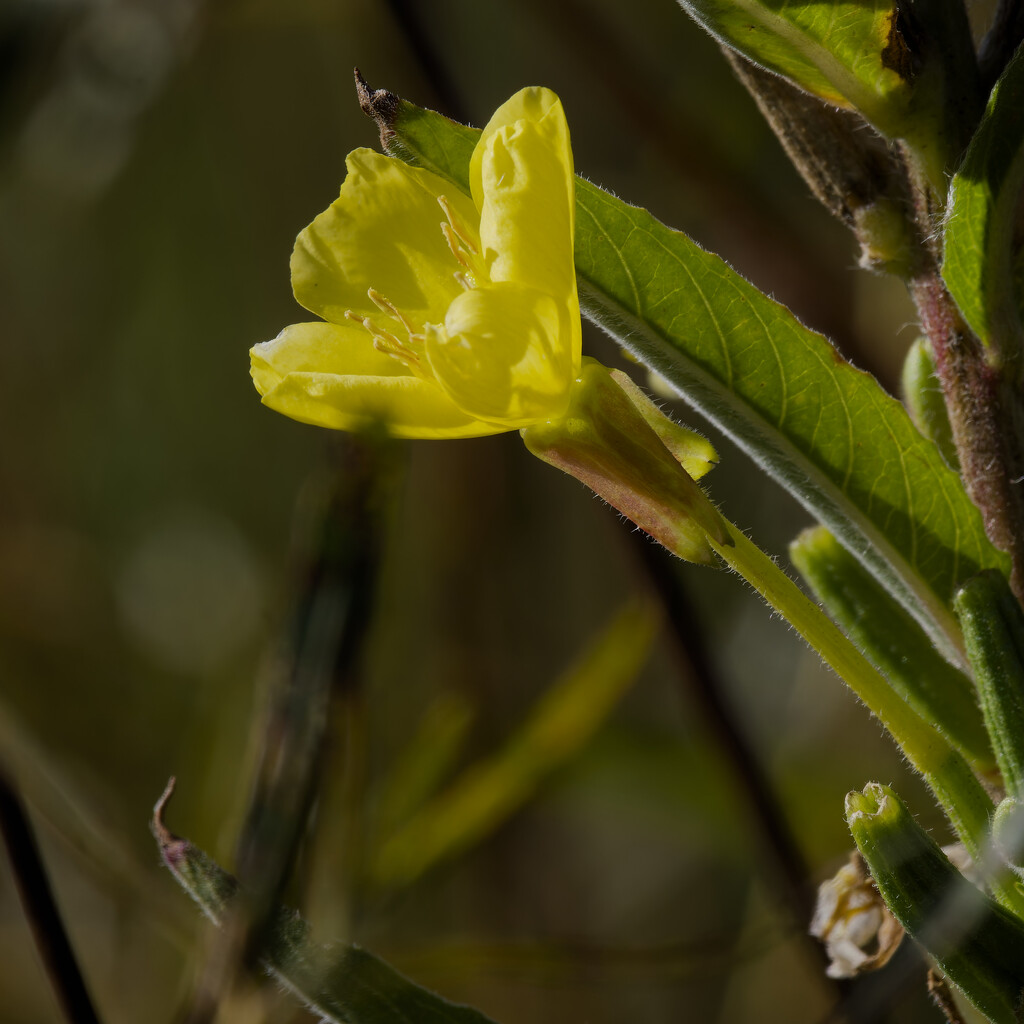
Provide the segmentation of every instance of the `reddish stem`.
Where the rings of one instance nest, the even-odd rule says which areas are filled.
[[[1017,399],[1002,375],[987,361],[981,343],[968,331],[938,275],[928,274],[911,283],[911,290],[920,314],[922,326],[932,346],[937,375],[941,381],[965,486],[969,495],[982,514],[986,532],[993,545],[1011,556],[1011,585],[1018,599],[1024,603],[1024,502],[1020,488],[1024,471],[1016,424]]]

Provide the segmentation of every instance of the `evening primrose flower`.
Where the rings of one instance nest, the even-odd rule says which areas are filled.
[[[352,431],[379,421],[396,437],[453,439],[508,431],[562,416],[581,365],[581,328],[573,256],[575,187],[568,129],[560,100],[548,89],[528,87],[500,106],[480,136],[470,166],[472,199],[434,173],[364,149],[351,153],[339,198],[298,236],[290,264],[296,300],[322,320],[288,326],[278,337],[251,349],[252,378],[266,405],[299,421]]]
[[[456,438],[519,430],[530,452],[581,481],[674,552],[690,561],[714,562],[711,544],[731,544],[724,522],[695,481],[717,460],[707,440],[665,418],[631,381],[582,356],[580,314],[573,257],[575,184],[568,129],[560,101],[550,90],[529,87],[502,104],[483,131],[469,162],[471,197],[432,172],[364,149],[350,154],[339,198],[298,236],[290,265],[296,299],[322,320],[289,326],[276,338],[251,349],[252,377],[266,405],[296,420],[351,431],[382,423],[395,437]]]

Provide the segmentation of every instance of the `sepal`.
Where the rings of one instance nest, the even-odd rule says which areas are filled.
[[[699,480],[718,463],[717,453],[710,441],[700,434],[666,416],[643,390],[626,374],[619,370],[612,370],[610,376],[626,394],[651,428],[694,481]]]
[[[732,543],[724,523],[713,505],[676,457],[681,439],[666,423],[657,433],[646,418],[658,410],[642,408],[605,367],[587,358],[571,392],[569,408],[563,417],[526,427],[520,432],[528,449],[544,461],[577,478],[680,558],[703,564],[715,564],[717,559],[707,537],[726,547]],[[669,448],[658,432],[672,434],[673,448]]]

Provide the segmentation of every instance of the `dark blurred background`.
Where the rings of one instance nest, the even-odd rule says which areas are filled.
[[[353,65],[373,84],[477,125],[520,86],[542,83],[559,92],[569,117],[578,172],[690,234],[782,301],[893,390],[914,317],[900,284],[856,270],[853,241],[809,196],[711,40],[670,0],[377,0],[4,0],[0,19],[0,754],[27,807],[100,1016],[108,1023],[185,1021],[211,943],[211,929],[162,867],[146,824],[169,775],[179,778],[167,823],[233,869],[296,614],[323,492],[365,471],[366,451],[262,409],[248,376],[247,348],[304,317],[289,293],[288,258],[295,234],[336,196],[348,150],[378,143],[354,96]],[[512,740],[532,707],[631,595],[653,594],[640,536],[575,482],[532,459],[515,436],[388,448],[383,498],[370,509],[368,546],[380,545],[375,588],[357,591],[359,640],[317,756],[313,811],[285,895],[315,923],[319,937],[361,941],[421,982],[509,1024],[532,1022],[823,1022],[839,999],[854,1000],[853,1020],[929,1020],[921,963],[904,950],[884,986],[829,983],[790,888],[801,859],[812,882],[832,874],[852,847],[842,816],[844,793],[871,780],[892,783],[940,836],[942,821],[872,719],[736,578],[678,562],[671,572],[691,604],[689,641],[663,628],[642,673],[588,737],[452,856],[405,883],[370,885],[381,804],[400,814]],[[709,493],[763,547],[780,557],[808,517],[714,432],[721,456]],[[4,860],[0,864],[0,1019],[7,1024],[53,1021],[59,1014]],[[788,875],[763,825],[775,812],[752,795],[693,688],[695,674],[714,687],[780,809],[775,826],[796,844]],[[271,988],[234,991],[219,1021],[311,1020]],[[621,362],[612,343],[590,331],[585,347],[606,362]],[[673,414],[707,429],[681,402]]]

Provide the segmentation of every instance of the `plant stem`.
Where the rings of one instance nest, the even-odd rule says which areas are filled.
[[[1018,600],[1024,602],[1024,500],[1019,483],[1024,472],[1024,459],[1021,454],[1018,401],[1004,375],[988,363],[979,343],[968,331],[936,272],[911,282],[911,290],[934,355],[936,372],[941,381],[966,490],[981,512],[988,537],[997,548],[1008,553],[1011,560],[1011,586]]]
[[[677,674],[688,698],[696,704],[741,789],[751,830],[760,840],[768,856],[757,861],[774,862],[776,881],[783,888],[784,902],[799,932],[805,937],[810,952],[820,961],[823,970],[829,961],[823,946],[806,930],[815,908],[815,893],[808,864],[770,780],[728,702],[724,686],[716,671],[709,645],[669,552],[637,532],[626,537],[646,582],[665,610],[671,652],[677,664]],[[849,983],[842,979],[829,979],[840,1001],[850,992]]]
[[[895,693],[888,683],[811,599],[762,551],[731,523],[726,523],[732,545],[724,545],[710,539],[711,546],[728,565],[747,580],[773,609],[782,615],[881,721],[911,763],[924,777],[970,855],[978,864],[984,863],[988,845],[989,818],[993,810],[992,801],[964,759],[934,727],[919,716]],[[990,880],[997,900],[1020,916],[1024,916],[1024,897],[1008,880],[996,878]]]
[[[732,524],[727,524],[733,547],[713,544],[720,557],[751,584],[772,607],[794,626],[830,667],[840,675],[898,741],[914,765],[925,775],[943,762],[949,743],[895,694],[885,679],[860,653],[849,640],[771,559]]]
[[[99,1020],[59,912],[31,826],[20,798],[13,785],[0,766],[0,825],[23,906],[38,949],[66,1019],[71,1024],[99,1024]]]
[[[347,437],[337,443],[334,457],[338,462],[307,491],[298,516],[296,558],[299,581],[269,712],[263,727],[261,755],[247,817],[238,841],[237,864],[243,893],[211,957],[196,996],[189,1024],[206,1024],[215,1018],[217,1006],[242,969],[250,969],[265,953],[267,939],[321,787],[329,723],[341,697],[358,689],[358,665],[373,611],[377,571],[392,488],[397,484],[401,450],[388,440],[367,435]]]

